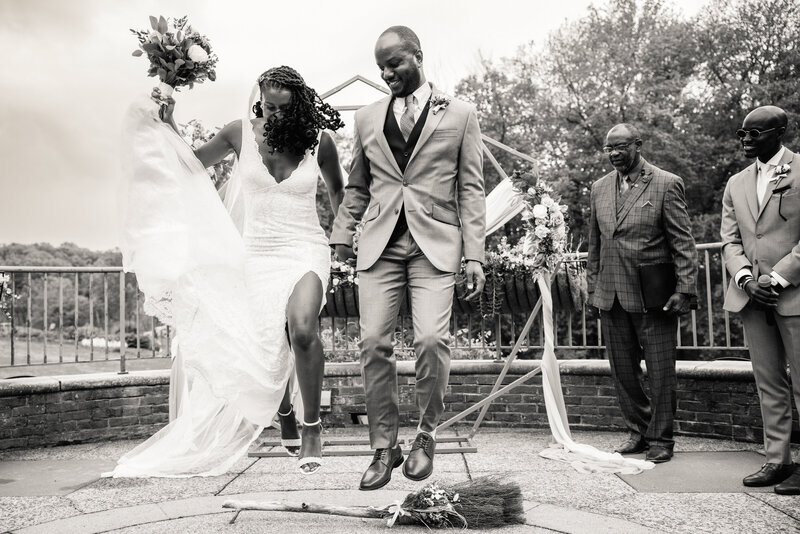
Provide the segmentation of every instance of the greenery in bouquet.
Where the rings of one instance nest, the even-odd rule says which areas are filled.
[[[532,267],[535,277],[554,272],[568,248],[568,236],[569,230],[567,218],[568,206],[560,204],[559,199],[552,188],[530,171],[514,171],[510,178],[516,191],[523,196],[525,207],[522,213],[522,219],[525,225],[526,233],[522,241],[522,251],[524,255],[533,259]]]
[[[212,81],[216,80],[215,66],[218,59],[212,51],[208,38],[198,33],[189,24],[186,16],[176,19],[166,19],[162,16],[158,17],[151,16],[150,20],[151,30],[129,30],[139,39],[139,47],[132,54],[137,57],[146,54],[150,62],[148,76],[159,78],[162,83],[171,88],[186,86],[192,88],[195,83],[201,83],[207,79]],[[169,96],[170,89],[162,87],[158,89],[162,97]]]

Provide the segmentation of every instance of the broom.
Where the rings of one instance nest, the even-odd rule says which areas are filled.
[[[248,510],[298,512],[382,519],[386,520],[389,527],[396,524],[423,525],[429,528],[452,528],[483,529],[499,527],[510,524],[525,524],[521,491],[518,484],[504,482],[495,477],[488,476],[446,487],[434,482],[406,496],[402,503],[396,503],[381,508],[361,506],[336,506],[308,503],[261,502],[229,500],[224,503],[223,508],[235,509],[236,513],[229,523],[234,523],[241,511]]]

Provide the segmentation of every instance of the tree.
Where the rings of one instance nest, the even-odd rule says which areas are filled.
[[[519,150],[537,156],[543,178],[551,180],[571,209],[571,224],[575,242],[586,239],[585,223],[589,208],[590,184],[612,169],[600,150],[607,130],[618,122],[630,122],[643,132],[645,159],[682,177],[697,242],[718,241],[721,193],[728,178],[747,164],[734,133],[747,112],[758,105],[775,104],[788,111],[792,127],[786,141],[790,146],[797,138],[800,115],[800,97],[796,88],[800,65],[800,4],[795,0],[769,0],[756,4],[740,0],[715,0],[690,21],[682,18],[660,0],[611,0],[599,7],[590,7],[586,16],[556,29],[539,48],[532,42],[522,46],[514,57],[483,63],[481,72],[466,78],[457,87],[458,94],[477,105],[483,131]],[[494,177],[490,171],[487,182],[491,188]]]

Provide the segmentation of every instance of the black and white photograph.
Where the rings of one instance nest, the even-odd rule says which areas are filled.
[[[240,0],[0,0],[0,157],[0,532],[5,534],[164,533],[368,533],[464,530],[513,534],[790,534],[800,530],[800,154],[800,0],[446,0],[299,2]]]

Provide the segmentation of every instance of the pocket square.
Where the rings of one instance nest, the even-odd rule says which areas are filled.
[[[640,207],[646,207],[648,206],[653,207],[652,203],[648,200],[644,202]]]

